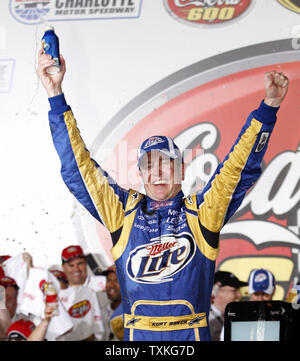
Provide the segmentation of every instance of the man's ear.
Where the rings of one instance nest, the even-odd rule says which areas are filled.
[[[144,182],[144,180],[142,172],[140,167],[138,167],[138,169],[139,175],[142,181],[143,184]]]
[[[212,290],[212,295],[213,299],[216,297],[220,288],[220,285],[222,285],[218,282],[214,284]]]

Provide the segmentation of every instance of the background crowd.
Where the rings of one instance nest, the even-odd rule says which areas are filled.
[[[5,255],[0,256],[0,339],[13,341],[41,341],[45,340],[66,341],[122,341],[124,332],[123,317],[120,289],[114,265],[103,271],[99,269],[90,273],[85,254],[79,245],[70,245],[61,251],[61,266],[45,269],[33,265],[33,259],[29,253],[24,253],[13,257]],[[249,275],[248,282],[241,281],[232,273],[224,271],[216,271],[211,299],[211,306],[209,319],[212,341],[224,341],[224,312],[228,303],[242,300],[240,288],[247,286],[250,301],[272,300],[276,287],[276,281],[274,276],[268,269],[253,269]],[[291,302],[294,294],[290,293],[287,301]]]
[[[98,270],[94,274],[89,270],[86,258],[81,247],[77,245],[71,245],[62,250],[61,257],[62,262],[61,267],[46,269],[35,266],[30,254],[24,253],[13,257],[0,255],[0,338],[10,340],[35,340],[40,341],[45,340],[68,341],[100,341],[123,340],[123,328],[120,289],[114,266],[104,271]]]

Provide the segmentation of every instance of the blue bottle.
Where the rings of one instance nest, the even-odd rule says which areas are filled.
[[[51,26],[47,27],[46,28],[44,34],[42,38],[42,46],[46,54],[50,54],[55,62],[54,64],[46,69],[47,73],[52,74],[54,74],[60,71],[61,63],[60,64],[59,53],[59,40],[57,36],[54,31],[54,28]]]

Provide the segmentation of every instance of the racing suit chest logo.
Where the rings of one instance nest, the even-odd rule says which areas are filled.
[[[139,246],[130,252],[127,263],[127,273],[132,280],[139,283],[150,283],[154,284],[171,281],[174,279],[171,277],[184,268],[190,261],[193,257],[196,249],[193,237],[188,233],[183,233],[179,234],[175,234],[167,235],[152,239],[149,243]]]

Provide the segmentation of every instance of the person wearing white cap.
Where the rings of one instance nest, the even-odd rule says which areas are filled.
[[[265,301],[272,300],[274,293],[275,293],[276,283],[274,275],[269,270],[261,268],[262,269],[253,269],[250,273],[248,284],[248,291],[250,295],[250,301]]]
[[[276,114],[287,92],[288,80],[284,74],[274,71],[266,73],[263,82],[265,96],[257,109],[251,112],[235,142],[223,162],[221,162],[202,192],[198,192],[185,196],[182,190],[182,182],[184,178],[183,155],[172,139],[165,135],[157,135],[147,138],[138,149],[138,166],[146,194],[132,189],[127,190],[117,184],[109,175],[91,156],[81,136],[71,108],[67,103],[62,90],[62,83],[66,69],[64,58],[61,56],[61,71],[54,75],[48,75],[45,69],[53,63],[53,59],[41,50],[39,55],[37,72],[48,94],[51,109],[49,113],[50,127],[54,144],[62,163],[61,174],[70,191],[83,205],[110,233],[113,247],[112,253],[119,281],[124,315],[124,341],[178,341],[211,340],[208,320],[216,260],[219,250],[221,229],[240,206],[246,193],[261,174],[261,165],[276,119]]]

